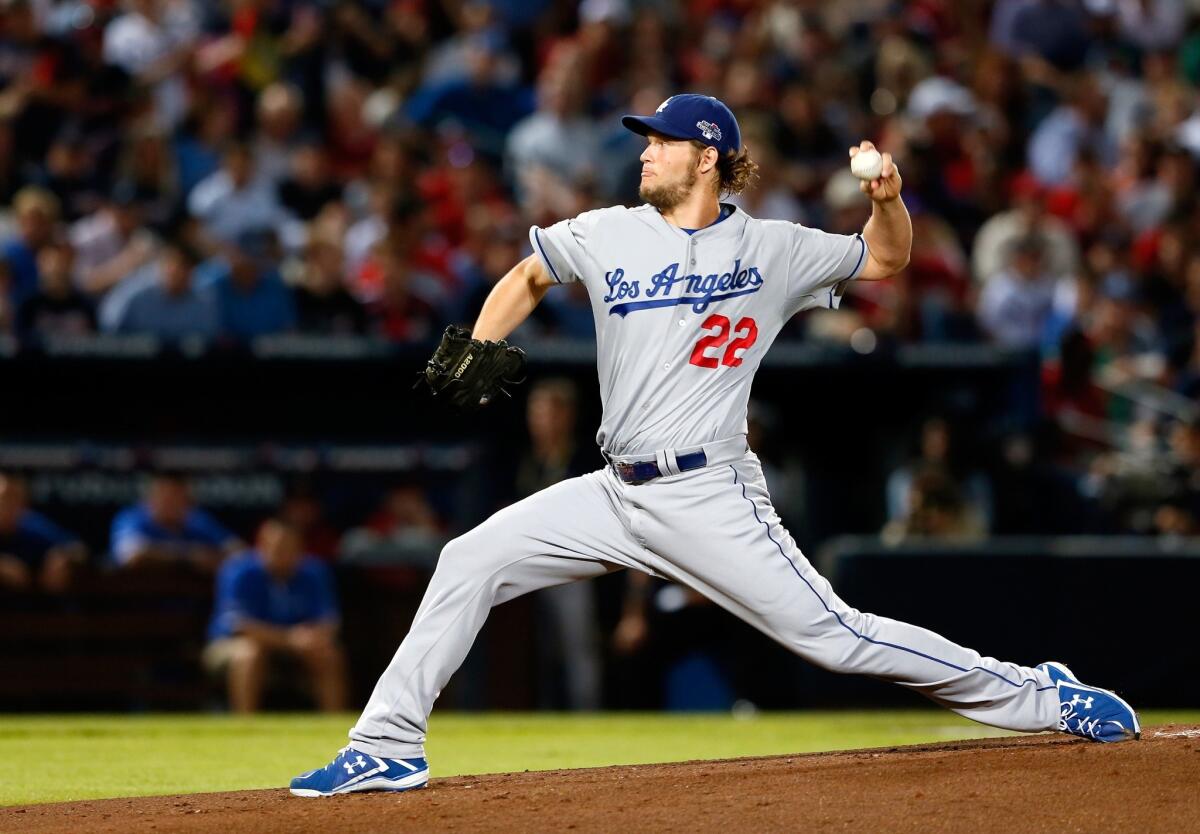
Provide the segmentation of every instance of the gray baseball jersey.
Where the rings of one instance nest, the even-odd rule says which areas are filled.
[[[596,439],[603,450],[617,456],[700,444],[746,432],[746,412],[752,380],[764,355],[784,324],[798,311],[816,306],[837,307],[843,282],[858,275],[868,258],[862,235],[837,235],[787,222],[755,219],[733,206],[722,206],[722,219],[691,234],[667,222],[655,208],[645,205],[637,208],[614,207],[590,211],[543,229],[531,227],[530,242],[549,272],[559,283],[582,281],[587,288],[595,319],[603,419]]]
[[[557,282],[584,281],[597,322],[598,362],[604,409],[598,441],[613,465],[550,487],[498,512],[484,523],[446,545],[412,626],[349,735],[355,750],[382,758],[423,757],[428,718],[440,690],[463,661],[491,607],[532,591],[631,567],[685,584],[819,666],[894,681],[974,720],[1014,730],[1041,730],[1056,727],[1060,707],[1054,684],[1045,671],[999,661],[915,626],[858,611],[842,601],[806,559],[773,508],[759,460],[746,444],[745,407],[754,373],[785,320],[807,306],[837,306],[839,285],[860,272],[868,254],[861,236],[833,235],[787,223],[755,220],[737,209],[694,235],[666,223],[655,209],[600,209],[531,233],[531,243]],[[620,477],[618,472],[643,471],[651,460],[661,475],[648,480]],[[704,452],[699,467],[680,465],[681,452],[694,461]]]

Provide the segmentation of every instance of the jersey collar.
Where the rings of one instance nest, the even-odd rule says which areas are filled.
[[[674,225],[665,220],[659,211],[652,206],[646,204],[660,224],[671,230],[676,234],[686,239],[693,238],[703,235],[720,226],[729,218],[742,213],[740,208],[730,203],[721,202],[719,206],[720,214],[718,218],[707,226],[695,230],[689,231]]]

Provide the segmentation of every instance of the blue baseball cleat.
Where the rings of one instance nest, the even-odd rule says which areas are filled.
[[[392,791],[403,791],[422,788],[427,784],[429,776],[428,764],[424,758],[402,759],[390,759],[371,756],[347,746],[341,750],[332,762],[323,768],[305,773],[292,779],[289,789],[292,795],[303,797],[325,797],[351,792],[381,790]]]
[[[1057,688],[1060,700],[1060,717],[1058,730],[1094,741],[1105,742],[1118,742],[1140,738],[1140,726],[1136,713],[1128,703],[1113,692],[1081,684],[1064,664],[1054,662],[1041,663],[1037,668],[1047,673]]]

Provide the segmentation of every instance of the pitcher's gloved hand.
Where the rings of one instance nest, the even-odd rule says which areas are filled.
[[[455,406],[465,410],[473,410],[487,404],[499,394],[510,396],[507,387],[524,381],[526,362],[524,350],[508,344],[505,340],[485,341],[474,339],[466,328],[451,325],[447,327],[437,348],[427,363],[423,376],[433,394],[448,400]]]

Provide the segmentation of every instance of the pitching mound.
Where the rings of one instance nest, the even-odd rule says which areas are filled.
[[[435,779],[426,790],[396,795],[360,794],[320,800],[292,798],[283,790],[124,799],[0,808],[0,832],[237,832],[241,834],[260,832],[533,831],[701,831],[828,830],[930,832],[1016,832],[1045,831],[1170,832],[1200,831],[1200,728],[1169,725],[1147,729],[1141,742],[1107,746],[1051,735],[794,756]]]

